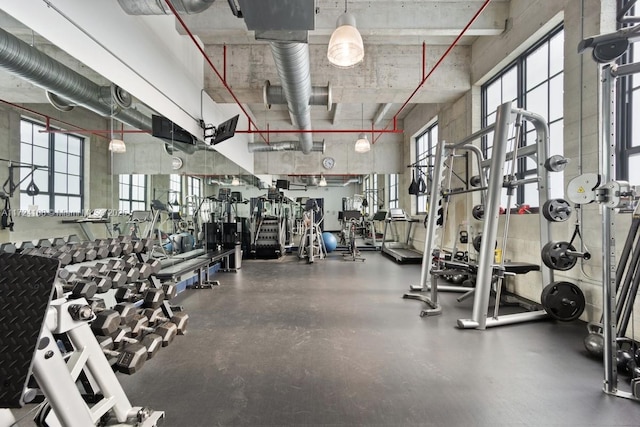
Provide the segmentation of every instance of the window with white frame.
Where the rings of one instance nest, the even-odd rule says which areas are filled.
[[[25,164],[43,167],[38,169],[20,167],[20,204],[22,209],[26,209],[30,206],[38,206],[38,210],[46,210],[58,213],[74,213],[81,214],[83,203],[83,160],[84,138],[75,135],[59,132],[47,132],[44,125],[22,118],[20,126],[20,161]],[[28,189],[32,181],[38,187],[39,195],[28,195]]]
[[[173,212],[179,212],[182,201],[182,196],[181,175],[177,174],[170,174],[169,179],[169,192],[168,201],[171,208]]]
[[[553,30],[482,86],[482,124],[484,128],[495,122],[497,107],[507,101],[512,101],[514,105],[540,115],[546,119],[549,126],[549,156],[556,154],[562,155],[564,151],[563,134],[563,123],[564,33],[562,24]],[[510,208],[526,204],[532,207],[538,207],[538,192],[536,183],[530,183],[518,188],[512,199]],[[515,166],[510,161],[505,164],[505,173],[509,173],[515,167],[516,179],[523,179],[535,176],[537,165],[531,158],[522,158],[517,160]],[[551,173],[549,185],[551,198],[563,197],[564,193],[563,173]],[[531,124],[525,121],[521,131],[520,146],[535,144],[535,130]],[[494,132],[492,132],[483,138],[482,146],[486,158],[490,158]],[[506,207],[506,190],[502,196],[502,206]],[[509,137],[511,142],[515,140],[515,134],[511,133]]]
[[[187,179],[187,197],[190,197],[190,203],[188,203],[188,215],[193,215],[194,211],[194,205],[197,205],[197,199],[199,199],[201,195],[201,190],[202,180],[196,177],[188,176]]]
[[[147,185],[146,175],[138,174],[131,175],[119,175],[119,210],[124,213],[129,213],[136,210],[148,210],[146,201]]]
[[[389,174],[389,190],[388,194],[389,200],[389,208],[398,208],[399,206],[398,180],[399,176],[398,174]]]
[[[428,195],[431,172],[434,164],[434,159],[436,148],[438,141],[438,123],[436,122],[427,127],[425,131],[415,138],[415,143],[416,153],[415,162],[416,168],[411,170],[412,175],[411,180],[415,179],[416,183],[421,182],[425,182],[425,191],[420,192],[416,197],[416,214],[426,214],[428,210]]]

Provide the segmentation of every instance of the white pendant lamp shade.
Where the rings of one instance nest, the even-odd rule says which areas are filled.
[[[356,27],[355,17],[350,12],[346,12],[337,19],[336,29],[332,34],[328,45],[327,56],[328,60],[335,66],[341,68],[349,68],[354,66],[363,61],[364,55],[364,49],[362,37]]]
[[[324,176],[321,176],[320,180],[318,184],[318,186],[323,187],[327,186],[327,182]]]
[[[231,183],[232,186],[236,186],[240,185],[240,182],[238,178],[234,176],[233,177]]]
[[[364,153],[369,152],[371,147],[367,137],[364,133],[361,133],[358,138],[355,144],[355,152],[360,153]]]
[[[109,143],[109,150],[113,153],[125,153],[126,151],[126,146],[124,141],[119,139],[112,139]]]

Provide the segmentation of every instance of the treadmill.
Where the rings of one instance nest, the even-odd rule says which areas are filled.
[[[410,243],[414,225],[419,221],[408,216],[403,209],[397,208],[391,208],[388,212],[386,216],[381,248],[381,252],[394,260],[398,263],[422,263],[422,253],[413,248]],[[400,239],[397,230],[398,223],[406,223],[406,231],[404,239]]]

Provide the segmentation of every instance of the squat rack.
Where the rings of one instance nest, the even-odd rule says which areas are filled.
[[[478,258],[476,284],[472,316],[470,319],[458,319],[457,327],[467,329],[484,329],[491,327],[542,319],[548,316],[546,310],[538,310],[499,316],[488,317],[488,312],[494,266],[494,245],[498,231],[501,193],[505,166],[505,162],[523,157],[535,157],[537,167],[537,176],[512,182],[511,185],[522,185],[535,182],[538,186],[539,203],[541,207],[549,198],[549,172],[544,166],[549,150],[548,125],[542,116],[525,110],[513,107],[511,102],[507,102],[497,107],[496,122],[456,143],[447,145],[442,141],[437,147],[429,205],[432,209],[438,205],[442,197],[438,187],[443,165],[441,160],[456,148],[469,147],[469,143],[494,131],[492,158],[481,162],[479,166],[480,177],[486,176],[484,170],[490,168],[488,182],[481,182],[481,188],[486,188],[486,203],[481,245]],[[430,306],[437,306],[437,283],[431,281],[429,276],[430,260],[433,250],[436,231],[436,215],[432,214],[428,217],[420,285],[411,288],[411,290],[423,290],[431,288],[431,298],[418,298]],[[507,152],[509,126],[515,121],[516,115],[533,124],[536,134],[536,143],[528,146],[518,147],[517,152]],[[540,242],[550,241],[550,226],[542,214],[540,217]],[[553,271],[544,265],[540,266],[543,284],[553,283]]]

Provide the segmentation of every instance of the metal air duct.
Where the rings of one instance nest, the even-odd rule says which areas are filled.
[[[173,13],[166,4],[164,0],[117,0],[123,10],[130,15],[169,15]],[[172,0],[172,4],[180,14],[194,14],[201,13],[212,5],[215,0]]]
[[[282,84],[282,90],[285,96],[295,126],[302,130],[311,130],[310,100],[312,89],[310,75],[309,47],[307,43],[272,42],[270,44],[277,71]],[[305,154],[309,154],[313,147],[312,133],[301,133],[299,137],[300,150]]]
[[[263,89],[263,98],[265,105],[269,108],[273,105],[280,105],[287,104],[287,100],[282,86],[275,86],[271,85],[270,81],[266,79]],[[309,105],[323,105],[327,107],[327,111],[330,111],[332,106],[332,96],[331,85],[329,82],[326,87],[322,86],[312,86],[311,93],[309,101]]]
[[[55,99],[57,105],[67,108],[73,105],[79,105],[103,116],[110,117],[113,109],[113,117],[137,129],[151,130],[151,119],[138,111],[125,109],[131,102],[129,94],[115,85],[102,87],[48,56],[0,28],[0,67],[54,94],[50,99]]]
[[[299,151],[298,141],[287,141],[285,142],[272,142],[268,145],[261,143],[248,143],[248,152],[262,152],[285,151]],[[325,153],[325,144],[324,140],[322,141],[313,141],[311,151]]]

